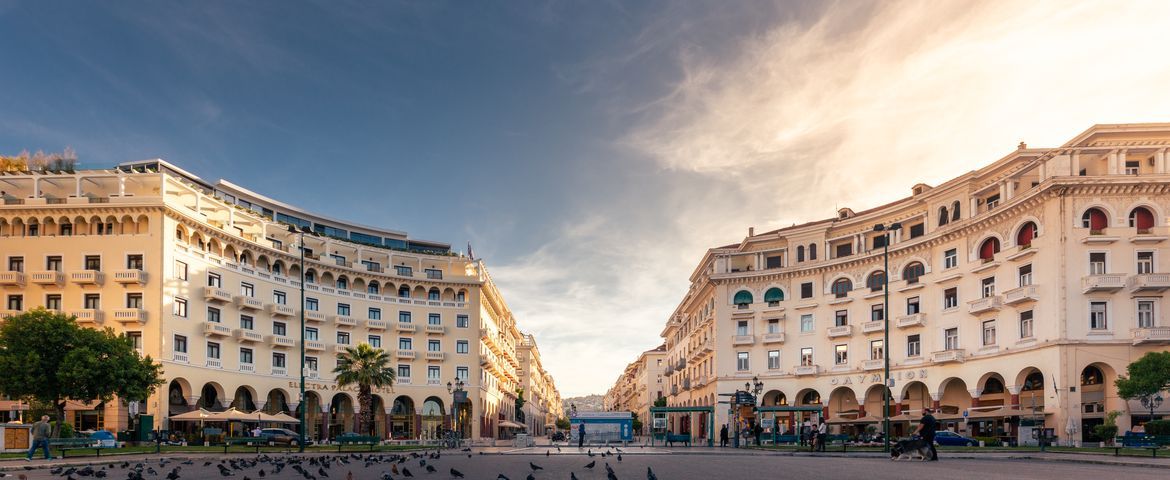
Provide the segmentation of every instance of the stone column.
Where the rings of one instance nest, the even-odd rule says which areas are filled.
[[[1156,152],[1154,157],[1155,161],[1155,173],[1161,174],[1166,172],[1166,168],[1165,161],[1166,153],[1165,149],[1161,149]]]

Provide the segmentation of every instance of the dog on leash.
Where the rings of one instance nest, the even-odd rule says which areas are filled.
[[[927,461],[930,457],[930,446],[928,441],[920,437],[915,437],[910,439],[897,441],[891,448],[891,460],[911,460],[917,457],[921,461]]]

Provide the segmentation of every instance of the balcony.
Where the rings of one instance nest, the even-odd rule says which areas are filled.
[[[304,317],[306,321],[311,322],[316,322],[321,323],[327,320],[327,316],[319,311],[310,310],[306,310],[304,313]]]
[[[131,308],[129,309],[119,309],[113,310],[113,316],[114,320],[120,323],[136,323],[141,325],[146,323],[147,319],[147,313],[144,309],[136,308]]]
[[[250,342],[255,343],[264,341],[264,336],[254,330],[241,328],[233,330],[233,337],[242,342]]]
[[[385,330],[387,327],[386,321],[376,320],[367,320],[366,327],[371,330]]]
[[[226,303],[232,302],[232,297],[231,293],[224,289],[210,286],[203,287],[203,295],[205,300]]]
[[[1124,287],[1125,281],[1122,275],[1107,274],[1105,275],[1090,275],[1082,277],[1082,293],[1103,292],[1111,292],[1119,290]]]
[[[399,377],[395,379],[395,384],[404,385],[408,385],[412,382],[410,377]]]
[[[235,305],[243,309],[258,310],[264,310],[264,303],[257,298],[245,295],[238,295],[234,297]]]
[[[798,376],[817,375],[819,372],[819,365],[801,365],[794,368],[794,375]]]
[[[1170,327],[1150,327],[1148,328],[1137,328],[1132,330],[1133,345],[1164,344],[1170,344]]]
[[[415,359],[417,355],[417,352],[412,350],[396,350],[395,354],[396,358],[403,359]]]
[[[100,285],[104,279],[102,272],[95,270],[78,270],[69,272],[69,278],[71,283],[82,285]]]
[[[296,346],[296,341],[292,338],[282,335],[267,335],[267,341],[270,346],[278,348],[291,348]]]
[[[431,361],[443,361],[445,356],[444,352],[440,352],[428,351],[426,354],[426,360]]]
[[[0,285],[7,286],[25,286],[25,273],[8,271],[9,272],[0,272]]]
[[[865,322],[861,325],[863,333],[872,333],[883,332],[885,328],[885,322],[881,320]]]
[[[224,324],[217,322],[203,322],[204,326],[203,331],[205,336],[222,336],[226,337],[232,335],[232,329]]]
[[[283,367],[273,367],[271,373],[274,376],[286,376],[288,375],[287,370],[287,368]]]
[[[120,284],[134,284],[143,285],[147,283],[147,273],[139,269],[130,269],[126,270],[119,270],[114,272],[114,281]]]
[[[348,328],[357,326],[357,321],[352,317],[344,315],[334,315],[333,318],[333,322],[335,326]]]
[[[901,328],[921,327],[925,326],[925,314],[921,313],[915,313],[915,314],[900,316],[896,318],[896,327]]]
[[[1140,274],[1131,276],[1127,279],[1126,284],[1127,289],[1132,293],[1161,293],[1170,288],[1170,274],[1162,273],[1152,273],[1150,274]]]
[[[255,373],[255,368],[254,364],[240,364],[238,368],[240,372],[249,373]]]
[[[1001,296],[997,295],[992,295],[968,302],[969,306],[969,313],[976,314],[991,311],[996,311],[1002,308],[1003,304],[1003,300]]]
[[[852,325],[844,325],[842,326],[829,327],[827,330],[827,334],[828,338],[847,337],[852,336],[853,332]]]
[[[325,351],[325,344],[320,341],[310,340],[306,340],[304,343],[305,349],[311,351]]]
[[[426,325],[425,329],[426,333],[431,334],[445,334],[445,327],[441,325]]]
[[[442,383],[441,379],[433,378],[428,378],[427,381],[427,385],[430,386],[438,386]]]
[[[952,349],[954,350],[948,350],[932,352],[931,357],[932,362],[936,364],[955,363],[962,363],[965,359],[965,350]]]
[[[402,322],[398,322],[396,325],[396,331],[401,332],[407,332],[412,333],[417,331],[417,327],[415,324]]]
[[[868,371],[876,370],[880,370],[884,368],[885,363],[884,359],[878,358],[880,359],[874,359],[864,360],[862,363],[862,369]]]
[[[296,315],[296,310],[290,306],[281,304],[272,303],[266,305],[266,311],[272,315],[277,316],[283,316],[290,317]]]
[[[678,386],[676,383],[675,385],[671,385],[670,392],[671,395],[677,395],[679,391]]]
[[[1037,285],[1029,285],[1006,291],[1003,295],[1003,303],[1009,305],[1013,305],[1021,303],[1038,301],[1039,290]]]
[[[182,352],[174,352],[172,355],[172,361],[179,363],[189,363],[189,358],[188,353]]]
[[[338,344],[334,346],[333,351],[338,354],[343,354],[348,352],[348,348],[352,347],[352,345],[346,344]]]
[[[732,337],[732,346],[747,345],[751,345],[755,343],[755,335],[737,335]]]
[[[221,369],[223,368],[221,359],[207,359],[205,362],[205,366],[209,368]]]
[[[30,273],[29,280],[32,283],[40,285],[59,285],[63,284],[64,276],[60,271],[47,270],[45,271],[35,271]]]
[[[17,315],[24,313],[23,311],[15,310],[0,310],[0,320],[11,318]]]
[[[77,324],[88,324],[99,325],[104,322],[103,312],[96,309],[83,309],[70,312],[70,314],[76,317]]]
[[[762,343],[766,344],[785,343],[785,332],[777,332],[775,333],[766,333],[762,335]]]
[[[306,377],[312,379],[319,379],[320,377],[320,373],[318,370],[306,369],[305,372]]]

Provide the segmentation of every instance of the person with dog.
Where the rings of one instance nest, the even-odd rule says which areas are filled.
[[[934,444],[934,440],[938,427],[938,422],[932,414],[933,412],[931,408],[923,408],[924,415],[919,424],[915,434],[921,436],[928,444],[930,452],[930,461],[938,461],[937,450]]]

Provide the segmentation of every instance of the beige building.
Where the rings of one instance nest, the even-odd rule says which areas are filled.
[[[719,401],[757,377],[762,384],[763,407],[810,407],[849,432],[882,415],[884,354],[890,356],[893,402],[889,413],[901,420],[916,417],[924,406],[940,407],[948,427],[972,435],[1011,438],[1032,421],[1054,429],[1062,440],[1093,440],[1092,428],[1110,411],[1119,411],[1122,430],[1151,416],[1138,402],[1119,399],[1113,383],[1129,363],[1152,351],[1166,350],[1170,340],[1164,295],[1170,287],[1167,216],[1170,211],[1170,124],[1097,125],[1057,148],[1028,148],[1023,144],[1003,158],[937,186],[913,185],[911,196],[863,211],[840,208],[837,217],[747,236],[740,243],[709,249],[692,273],[690,287],[662,331],[668,353],[668,400],[670,406],[715,406],[715,429],[728,421],[730,408]],[[775,408],[761,418],[765,427],[789,431],[799,415]],[[672,419],[671,429],[705,435],[706,414]],[[889,309],[884,309],[884,233],[889,232]],[[896,421],[895,432],[904,433],[909,421]],[[890,343],[882,341],[887,316]],[[1154,416],[1170,412],[1169,401]],[[751,420],[749,408],[740,417]]]
[[[391,352],[398,379],[393,387],[376,392],[374,407],[379,435],[409,440],[433,437],[438,427],[458,428],[465,437],[488,439],[512,434],[516,392],[521,383],[520,347],[535,340],[520,333],[516,321],[481,261],[452,252],[448,244],[412,239],[402,232],[354,224],[307,212],[223,181],[212,184],[161,160],[120,164],[116,169],[57,173],[4,174],[0,179],[3,201],[0,210],[0,288],[4,297],[3,317],[41,306],[75,315],[83,325],[112,328],[134,339],[141,352],[162,361],[166,383],[142,408],[167,427],[166,417],[201,407],[295,412],[299,404],[301,284],[304,277],[306,396],[309,434],[316,439],[354,430],[357,405],[354,387],[340,388],[333,379],[336,355],[347,347],[364,342]],[[118,400],[102,406],[77,403],[70,406],[70,419],[80,428],[124,429],[128,421],[126,403]],[[447,384],[458,379],[465,381],[468,401],[455,406]],[[299,235],[289,231],[290,225],[306,229],[303,271]],[[556,395],[550,376],[541,382],[545,395]]]
[[[650,409],[658,398],[665,397],[668,392],[665,390],[664,375],[667,353],[665,344],[654,349],[646,351],[639,355],[638,359],[628,365],[612,387],[606,393],[602,399],[605,411],[628,411],[636,414],[643,425],[642,432],[635,431],[636,436],[649,432],[650,418]]]
[[[542,435],[554,429],[556,420],[564,416],[561,397],[550,374],[544,369],[535,339],[531,334],[524,334],[518,349],[521,365],[519,373],[521,380],[521,387],[525,396],[525,403],[522,409],[523,423],[527,426],[527,431],[538,435]]]

